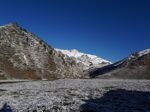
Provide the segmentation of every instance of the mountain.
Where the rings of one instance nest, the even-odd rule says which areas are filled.
[[[35,35],[29,32],[21,27],[17,24],[16,23],[12,23],[7,25],[3,26],[0,27],[0,79],[48,79],[69,78],[79,78],[84,77],[82,68],[74,59],[70,57],[66,57],[63,53],[59,52],[58,52],[52,47]]]
[[[83,65],[83,69],[86,70],[93,68],[95,68],[105,66],[110,64],[112,63],[108,61],[97,56],[89,54],[82,53],[75,49],[71,50],[67,50],[57,49],[55,50],[62,53],[67,57],[70,57],[75,59],[76,63],[79,63]]]
[[[91,78],[113,78],[130,79],[150,79],[150,49],[148,49],[138,52],[136,52],[130,55],[126,58],[113,64],[100,68],[98,68],[94,70],[89,73]]]

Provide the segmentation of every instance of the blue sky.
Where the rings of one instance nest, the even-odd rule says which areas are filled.
[[[49,44],[56,48],[69,49],[77,49],[82,52],[94,54],[114,62],[123,58],[129,55],[130,53],[148,48],[150,48],[150,0],[0,0],[0,26],[12,22],[16,22],[23,27],[37,35],[44,40]]]

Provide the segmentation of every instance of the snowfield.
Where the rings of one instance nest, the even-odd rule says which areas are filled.
[[[13,82],[15,83],[9,82],[3,82],[5,81],[0,82],[0,112],[150,112],[150,81],[146,80],[115,80],[83,79],[60,79],[62,80],[50,81],[35,81]]]

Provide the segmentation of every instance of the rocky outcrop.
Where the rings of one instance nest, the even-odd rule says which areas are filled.
[[[21,79],[48,79],[69,78],[79,78],[83,77],[82,67],[79,66],[73,59],[69,57],[65,57],[61,52],[57,52],[54,48],[39,38],[35,35],[27,31],[15,23],[14,23],[6,25],[0,27],[0,79],[10,79],[14,78]]]

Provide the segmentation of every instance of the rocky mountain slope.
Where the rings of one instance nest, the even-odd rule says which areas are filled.
[[[33,34],[27,31],[15,23],[14,23],[6,25],[0,27],[0,79],[13,79],[11,78],[20,79],[47,79],[68,78],[79,78],[84,77],[83,75],[82,66],[81,66],[73,59],[69,57],[66,57],[63,53],[59,52],[56,51],[56,50]]]
[[[76,63],[79,63],[83,65],[83,69],[85,70],[89,69],[94,68],[105,66],[111,64],[111,62],[106,60],[94,55],[82,53],[75,49],[71,50],[68,50],[56,49],[56,51],[60,51],[62,53],[66,56],[73,58],[76,60]]]
[[[126,58],[113,64],[100,68],[94,70],[90,72],[90,77],[93,78],[99,77],[100,78],[115,78],[132,79],[150,79],[150,49],[148,49],[138,52],[132,54]]]

